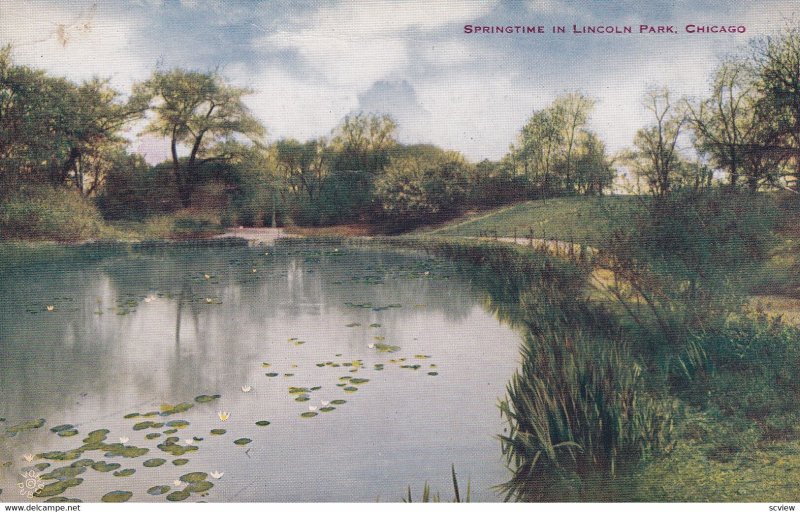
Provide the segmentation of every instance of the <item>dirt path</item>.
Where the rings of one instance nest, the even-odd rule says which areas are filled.
[[[214,238],[228,238],[232,237],[241,238],[247,240],[250,245],[273,245],[276,240],[280,238],[291,237],[296,237],[297,235],[288,234],[281,228],[237,228],[230,229],[224,233],[214,236]]]

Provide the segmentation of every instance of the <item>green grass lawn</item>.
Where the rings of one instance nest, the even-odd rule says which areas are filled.
[[[600,245],[608,236],[610,227],[608,219],[611,213],[634,208],[638,199],[634,196],[587,197],[583,196],[530,201],[502,208],[482,214],[475,214],[462,217],[434,229],[427,228],[413,233],[418,234],[441,236],[477,236],[497,233],[497,237],[511,237],[516,233],[520,237],[527,237],[532,229],[534,238],[543,238],[563,240],[592,245]]]

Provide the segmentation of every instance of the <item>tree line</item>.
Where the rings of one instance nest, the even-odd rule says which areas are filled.
[[[219,208],[228,223],[321,225],[354,222],[378,223],[399,228],[448,218],[468,208],[487,207],[520,200],[575,194],[601,195],[611,190],[622,168],[640,191],[663,197],[678,188],[704,189],[718,183],[753,191],[781,188],[797,191],[800,180],[800,30],[791,27],[780,34],[752,41],[748,48],[722,60],[712,74],[709,96],[701,99],[674,98],[667,89],[651,89],[644,100],[652,123],[636,132],[631,149],[609,156],[601,138],[588,127],[596,100],[580,92],[564,93],[544,108],[533,112],[502,159],[471,164],[459,153],[428,145],[398,143],[396,122],[387,115],[364,113],[349,114],[328,136],[302,142],[290,138],[266,143],[266,130],[242,101],[252,90],[231,85],[217,71],[157,70],[125,95],[97,77],[79,84],[13,62],[11,46],[0,51],[0,197],[8,199],[40,186],[71,188],[98,205],[106,219],[142,218],[183,209]],[[170,155],[166,161],[152,166],[130,150],[132,127],[143,127],[145,132],[168,140]]]

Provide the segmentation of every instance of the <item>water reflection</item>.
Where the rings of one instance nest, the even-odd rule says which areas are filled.
[[[314,501],[398,500],[406,485],[427,481],[446,494],[451,462],[471,481],[475,500],[498,499],[489,488],[507,478],[495,436],[502,428],[495,405],[518,362],[518,336],[480,307],[484,291],[472,284],[476,276],[441,260],[410,252],[289,246],[266,251],[247,248],[136,251],[111,254],[102,259],[58,262],[5,276],[0,283],[0,414],[9,424],[35,417],[46,418],[48,428],[64,422],[76,425],[82,434],[71,441],[41,429],[6,440],[17,455],[13,469],[20,469],[19,453],[78,447],[86,431],[108,427],[111,437],[130,436],[132,444],[151,448],[147,457],[165,456],[140,432],[131,431],[132,420],[122,420],[124,413],[157,410],[161,403],[175,404],[205,393],[223,394],[217,405],[197,405],[181,417],[192,424],[180,437],[196,435],[205,439],[187,467],[141,468],[141,459],[124,462],[138,472],[122,481],[106,474],[88,473],[85,483],[65,495],[96,501],[111,485],[134,491],[134,501],[164,500],[144,493],[149,486],[168,483],[186,471],[222,470],[226,475],[204,500]],[[287,394],[287,386],[322,386],[312,400],[346,399],[347,403],[310,421],[298,417],[308,407]],[[371,380],[349,395],[337,386],[340,377],[354,375]],[[217,409],[231,410],[226,436],[209,436],[209,429],[220,426]],[[379,337],[403,351],[383,355],[367,347]],[[0,486],[10,490],[18,478],[10,468],[0,476]],[[388,361],[401,357],[421,366],[419,370],[404,369]],[[254,439],[247,452],[231,444],[238,436]],[[358,374],[339,363],[363,360]],[[255,427],[255,420],[270,420],[268,428]],[[250,394],[239,391],[246,384],[254,386]],[[427,375],[433,364],[437,375]]]

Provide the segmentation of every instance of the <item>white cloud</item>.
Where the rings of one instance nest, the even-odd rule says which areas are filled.
[[[135,25],[129,20],[108,15],[98,5],[83,1],[79,4],[47,4],[17,1],[5,1],[0,19],[0,44],[12,44],[14,59],[17,63],[45,69],[55,75],[67,77],[74,80],[82,80],[97,76],[112,79],[112,85],[126,90],[134,80],[146,75],[152,65],[152,61],[148,61],[146,49],[134,46]]]

